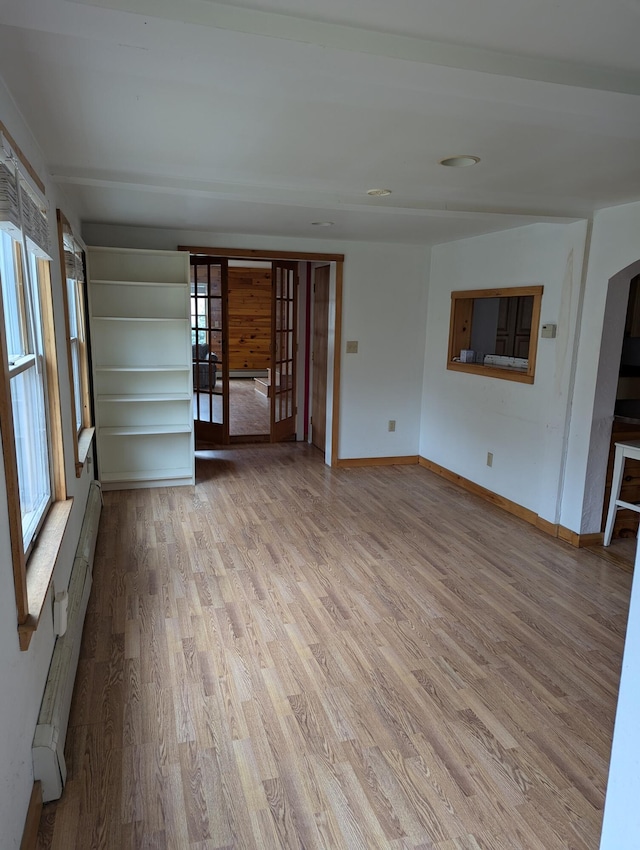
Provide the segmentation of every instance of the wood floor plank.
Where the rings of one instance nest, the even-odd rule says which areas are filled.
[[[199,453],[196,486],[106,493],[67,740],[68,781],[61,800],[43,807],[39,850],[586,850],[598,845],[631,578],[620,555],[601,549],[572,549],[417,466],[329,469],[310,446],[288,443]]]

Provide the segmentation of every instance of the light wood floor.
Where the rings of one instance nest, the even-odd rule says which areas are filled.
[[[270,431],[270,410],[268,398],[256,390],[253,379],[249,378],[229,379],[229,431],[231,436],[249,436],[268,435]],[[193,405],[194,418],[199,418],[204,421],[222,422],[222,394],[215,394],[211,396],[207,393],[194,394]],[[213,417],[211,419],[209,404],[211,398],[214,406]],[[217,387],[221,393],[221,383],[218,381]]]
[[[597,850],[631,577],[608,557],[561,543],[416,466],[329,470],[312,448],[292,443],[213,452],[199,460],[197,487],[107,492],[67,743],[69,779],[61,801],[45,806],[38,847],[60,850],[158,850],[384,848],[402,850]]]

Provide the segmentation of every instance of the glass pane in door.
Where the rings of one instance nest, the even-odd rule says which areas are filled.
[[[274,284],[274,348],[272,384],[273,392],[272,421],[272,439],[279,440],[292,438],[295,434],[295,376],[296,328],[297,264],[290,262],[273,262]]]
[[[191,308],[193,383],[193,410],[197,438],[214,442],[223,442],[226,413],[226,392],[227,378],[225,364],[224,313],[224,269],[222,261],[198,257],[191,257]]]

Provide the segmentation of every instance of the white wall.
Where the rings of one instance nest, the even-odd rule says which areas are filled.
[[[600,531],[604,483],[612,417],[611,405],[615,396],[615,386],[608,405],[605,397],[596,398],[596,381],[603,342],[603,333],[605,313],[615,322],[615,312],[626,309],[626,298],[620,278],[611,288],[608,281],[619,272],[640,259],[640,202],[598,211],[594,217],[580,334],[575,388],[567,460],[567,476],[562,518],[563,524],[583,533]],[[613,336],[604,336],[603,365],[614,359],[617,372],[622,338],[621,333],[617,343]]]
[[[345,253],[343,340],[358,340],[359,355],[342,355],[340,457],[420,454],[574,531],[584,531],[589,451],[607,282],[612,275],[639,258],[640,203],[602,211],[595,218],[585,291],[582,284],[587,223],[537,225],[438,246],[432,252],[430,276],[428,250],[404,246],[287,239],[94,225],[85,227],[84,236],[88,244],[173,249],[180,243],[237,247]],[[451,290],[518,286],[543,284],[542,321],[558,324],[556,340],[539,340],[536,380],[533,386],[447,371],[446,362]],[[8,848],[16,848],[30,789],[30,739],[52,645],[49,613],[27,653],[18,653],[11,593],[0,593],[0,716],[3,720],[0,742],[0,822]],[[626,848],[612,828],[620,816],[632,817],[637,808],[618,796],[627,786],[627,770],[638,774],[637,760],[613,775],[608,794],[603,848]],[[622,719],[630,710],[636,718],[639,698],[635,685],[622,692],[616,739],[617,753],[636,743]],[[637,603],[633,605],[624,664],[633,682],[640,650]],[[6,541],[8,533],[4,489],[0,485],[0,540]],[[79,513],[74,509],[74,526],[64,545],[67,559],[77,533]],[[12,589],[10,568],[0,564],[1,588]],[[385,427],[389,418],[396,418],[399,430],[390,435]],[[584,296],[579,350],[575,331]],[[487,450],[494,453],[494,467],[485,467]],[[87,486],[80,484],[78,500],[82,501]]]
[[[340,458],[418,455],[420,404],[426,316],[428,254],[425,250],[400,246],[358,244],[349,246],[345,266],[343,318],[342,380],[340,434]],[[346,340],[358,341],[358,354],[345,354]],[[389,433],[387,426],[390,419],[396,420],[396,432]]]
[[[275,239],[263,237],[98,225],[86,225],[82,234],[89,245],[174,249],[180,244],[205,245],[223,247],[344,254],[342,333],[339,458],[417,455],[418,451],[422,370],[424,359],[424,335],[429,251],[425,248],[387,243],[342,242],[327,240]],[[345,340],[358,340],[358,354],[345,354]],[[396,419],[396,432],[388,433],[388,419]]]
[[[550,522],[558,522],[563,471],[563,456],[571,388],[576,326],[580,296],[587,223],[583,221],[571,224],[539,224],[433,247],[429,290],[420,443],[420,455],[527,508]],[[539,339],[535,383],[531,385],[446,370],[451,294],[455,290],[515,287],[527,285],[544,285],[541,322],[558,324],[556,339]],[[493,467],[486,466],[487,452],[493,452]]]
[[[72,420],[70,402],[70,385],[67,370],[62,287],[55,232],[55,212],[58,205],[76,228],[73,211],[47,179],[40,152],[6,90],[0,81],[0,118],[46,185],[46,195],[50,202],[50,220],[53,224],[54,258],[52,265],[52,281],[63,415],[63,433],[68,495],[74,498],[74,504],[41,622],[27,651],[21,652],[19,648],[12,567],[7,553],[9,549],[9,527],[3,464],[0,462],[0,552],[4,553],[0,560],[0,755],[0,844],[3,850],[12,850],[19,847],[33,782],[31,746],[54,644],[51,601],[53,591],[67,586],[79,535],[91,478],[87,470],[80,479],[76,479],[72,446]]]
[[[600,848],[604,850],[637,850],[640,843],[640,732],[638,721],[640,714],[640,549],[638,547],[631,598],[614,731]]]

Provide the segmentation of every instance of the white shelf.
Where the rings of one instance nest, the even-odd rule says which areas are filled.
[[[134,394],[128,394],[116,395],[112,394],[106,395],[97,395],[97,401],[107,403],[124,403],[157,402],[172,402],[176,401],[185,402],[190,402],[192,397],[189,393],[159,393],[153,394],[138,393]]]
[[[92,285],[121,286],[154,287],[163,287],[184,288],[185,284],[184,282],[167,282],[143,280],[118,280],[92,279]]]
[[[186,324],[190,321],[184,318],[168,317],[147,317],[125,316],[115,316],[111,315],[107,316],[97,316],[93,315],[93,321],[126,322],[142,322],[146,323],[163,322],[172,322],[177,323]]]
[[[133,482],[156,481],[171,479],[182,479],[191,477],[193,470],[189,467],[180,467],[182,468],[135,471],[123,471],[103,472],[101,478],[104,482],[111,483],[121,483],[129,481]]]
[[[181,424],[169,425],[166,424],[162,425],[148,425],[114,426],[102,427],[98,430],[101,436],[146,436],[172,434],[187,434],[191,432],[191,425],[179,425]]]
[[[169,365],[165,366],[96,366],[95,372],[120,373],[128,373],[179,372],[191,372],[191,367],[182,365]]]
[[[195,482],[193,434],[189,254],[182,252],[152,251],[112,248],[88,248],[89,288],[97,434],[97,459],[100,478],[106,489],[187,485]]]

